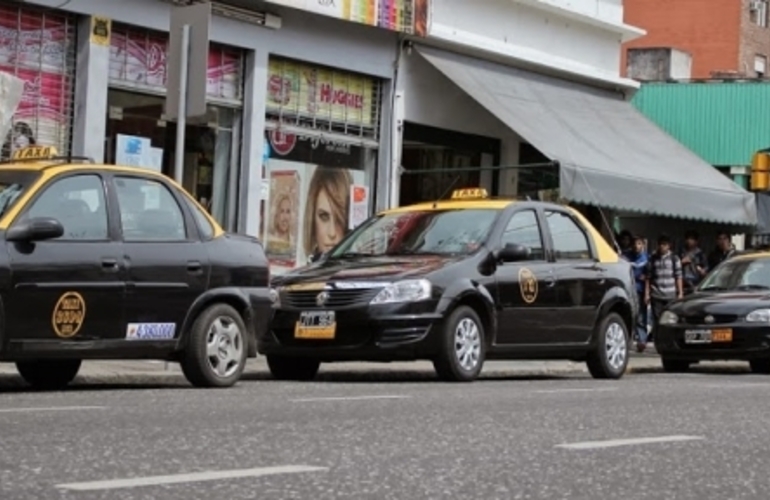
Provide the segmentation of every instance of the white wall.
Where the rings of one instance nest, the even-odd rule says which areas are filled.
[[[622,87],[635,88],[635,82],[620,77],[619,69],[622,40],[635,38],[635,33],[642,32],[622,23],[622,0],[479,0],[472,2],[465,0],[433,0],[429,33],[431,39],[480,50],[511,59],[511,64],[525,63],[560,72],[565,76],[577,76]]]

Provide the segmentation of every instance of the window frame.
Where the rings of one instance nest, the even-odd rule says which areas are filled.
[[[109,183],[111,190],[111,196],[114,197],[115,217],[115,224],[119,241],[125,244],[181,244],[201,241],[200,233],[193,217],[183,200],[182,196],[174,186],[167,182],[163,178],[134,172],[119,172],[110,176]],[[146,182],[155,182],[166,188],[181,211],[185,227],[185,239],[181,240],[126,240],[123,233],[122,220],[122,211],[117,190],[117,181],[121,179],[129,179],[138,180]]]
[[[106,238],[100,239],[69,239],[64,236],[46,240],[44,241],[48,243],[105,243],[117,241],[117,237],[112,216],[112,207],[109,190],[107,184],[107,180],[103,172],[96,170],[84,170],[55,174],[49,179],[44,180],[35,190],[9,225],[9,229],[13,227],[26,216],[39,199],[46,194],[48,190],[58,182],[77,177],[81,177],[88,176],[97,178],[102,188],[102,192],[107,220],[107,233]]]
[[[583,261],[588,260],[597,262],[597,252],[593,241],[590,234],[581,222],[575,217],[567,211],[551,207],[543,208],[542,216],[544,225],[547,229],[549,241],[550,253],[550,257],[552,261]],[[584,236],[589,252],[589,259],[573,258],[557,257],[557,250],[555,246],[555,242],[550,224],[548,222],[548,217],[550,213],[562,215],[574,223],[578,229]]]
[[[181,198],[186,206],[195,225],[200,241],[211,241],[216,238],[216,228],[206,216],[204,209],[196,205],[191,197],[183,194]],[[202,219],[207,225],[210,230],[211,236],[206,235],[198,223],[196,212],[200,214]]]
[[[547,262],[549,259],[549,243],[546,239],[546,235],[543,230],[541,215],[536,207],[523,207],[513,211],[502,226],[501,228],[501,232],[498,239],[500,248],[503,248],[505,244],[504,239],[508,227],[514,217],[525,212],[531,212],[535,219],[537,225],[537,229],[540,237],[541,243],[542,258],[536,259],[529,259],[523,262],[532,262],[536,263]]]

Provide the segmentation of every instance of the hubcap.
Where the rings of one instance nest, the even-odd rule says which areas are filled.
[[[479,362],[481,347],[481,339],[479,327],[471,318],[463,318],[457,325],[455,333],[455,349],[456,357],[461,367],[467,371],[471,371],[475,369]]]
[[[231,318],[222,316],[215,319],[210,326],[207,336],[207,359],[210,367],[215,374],[221,378],[225,378],[230,376],[238,369],[242,359],[243,345],[242,333],[235,322]]]
[[[611,323],[606,330],[605,339],[606,355],[608,363],[614,370],[618,370],[623,367],[626,359],[628,346],[626,336],[621,325],[617,323]]]

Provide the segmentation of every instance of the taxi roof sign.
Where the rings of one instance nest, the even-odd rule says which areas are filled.
[[[472,200],[485,199],[489,198],[487,190],[483,188],[465,188],[459,189],[453,191],[451,198],[453,200]]]
[[[27,146],[29,147],[20,148],[13,152],[12,157],[13,160],[28,160],[41,159],[41,160],[54,158],[58,156],[58,152],[55,147],[49,146]]]

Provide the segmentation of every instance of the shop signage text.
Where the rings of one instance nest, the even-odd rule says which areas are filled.
[[[316,149],[323,144],[326,151],[338,154],[351,155],[351,146],[348,144],[337,142],[327,138],[315,136],[297,135],[284,132],[278,129],[269,132],[269,143],[274,153],[279,156],[287,156],[292,152],[299,141],[307,142],[312,149]]]
[[[378,103],[374,100],[376,81],[371,78],[284,60],[271,60],[269,66],[267,110],[271,113],[282,115],[292,115],[316,119],[322,121],[367,127],[374,125],[375,110]]]
[[[394,31],[407,33],[422,36],[427,36],[427,20],[430,7],[430,0],[266,0],[271,3],[350,21],[378,27]]]

